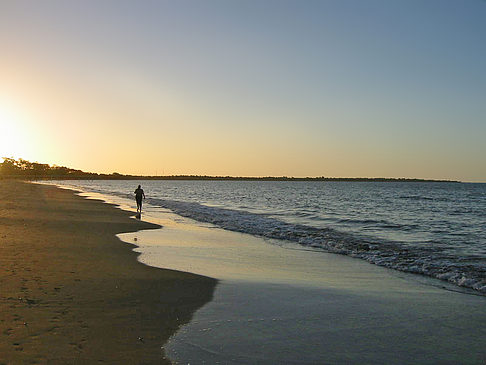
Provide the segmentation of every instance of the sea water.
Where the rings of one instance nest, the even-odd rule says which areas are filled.
[[[199,180],[181,181],[153,180],[140,181],[112,180],[74,181],[56,181],[55,183],[87,191],[132,198],[136,185],[141,184],[147,197],[146,202],[155,207],[167,208],[179,215],[215,225],[225,229],[276,240],[267,241],[272,244],[284,240],[296,243],[306,250],[324,251],[358,257],[371,263],[406,272],[410,272],[437,278],[486,294],[486,184],[418,182],[337,182],[309,181],[203,181]]]

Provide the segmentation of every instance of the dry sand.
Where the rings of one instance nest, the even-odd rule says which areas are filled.
[[[161,347],[177,328],[190,320],[195,310],[211,300],[216,280],[197,275],[149,267],[137,262],[133,247],[120,241],[114,234],[159,227],[130,218],[131,213],[116,209],[107,204],[82,198],[69,191],[50,186],[3,180],[0,187],[0,364],[76,364],[97,363],[126,364],[151,364],[168,363]]]

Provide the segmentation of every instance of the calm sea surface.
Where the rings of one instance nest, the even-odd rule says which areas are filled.
[[[479,291],[486,294],[486,184],[454,183],[384,182],[330,182],[204,181],[56,181],[61,185],[66,185],[88,191],[133,198],[133,191],[140,182],[150,204],[170,209],[180,215],[216,225],[226,229],[274,239],[290,240],[308,248],[343,254],[361,258],[375,264],[403,271],[430,276]]]

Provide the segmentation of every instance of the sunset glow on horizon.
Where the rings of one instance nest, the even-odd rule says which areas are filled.
[[[93,172],[150,175],[286,176],[373,177],[444,179],[486,182],[486,41],[486,2],[482,1],[324,1],[102,1],[0,1],[0,157],[16,157]]]

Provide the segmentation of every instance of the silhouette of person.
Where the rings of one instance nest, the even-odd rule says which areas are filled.
[[[142,198],[145,199],[145,195],[143,190],[141,187],[141,185],[139,185],[137,189],[134,191],[137,205],[137,212],[140,212],[141,214],[142,208]]]

